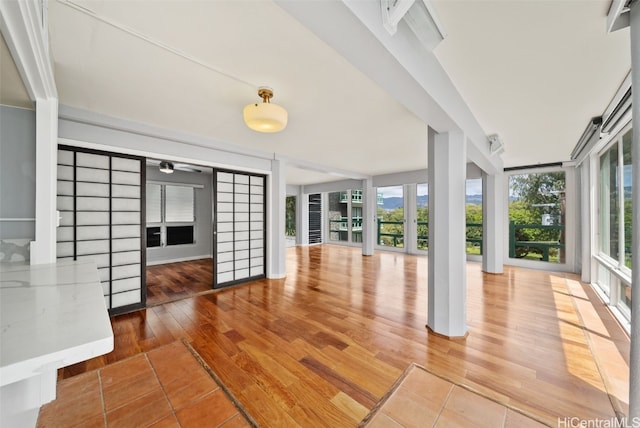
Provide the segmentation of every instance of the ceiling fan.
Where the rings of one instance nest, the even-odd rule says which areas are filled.
[[[160,171],[167,173],[171,173],[175,170],[188,172],[201,173],[203,172],[203,168],[194,166],[189,164],[169,161],[163,161],[155,159],[147,159],[147,165],[155,166],[159,167]]]

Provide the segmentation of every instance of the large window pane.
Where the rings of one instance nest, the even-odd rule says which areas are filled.
[[[392,186],[387,187],[378,188],[378,192],[382,194],[383,200],[383,205],[378,205],[377,214],[377,245],[400,248],[404,247],[404,209],[403,186]]]
[[[348,191],[344,192],[332,192],[328,194],[328,208],[329,230],[329,241],[348,241]]]
[[[617,171],[618,157],[618,145],[614,144],[611,148],[604,153],[600,158],[600,251],[605,254],[617,260],[619,256],[618,251],[618,230],[619,225],[618,206],[618,175]]]
[[[625,251],[624,264],[626,267],[631,268],[632,248],[632,220],[633,218],[632,205],[632,132],[630,129],[623,137],[623,169],[624,191],[624,205],[623,209],[624,223],[624,253]]]
[[[417,237],[417,248],[420,250],[428,250],[428,184],[425,183],[417,185]]]
[[[560,263],[565,263],[565,172],[559,172],[519,174],[509,176],[509,218],[510,222],[509,257]]]
[[[478,255],[482,254],[482,236],[483,232],[482,223],[482,178],[470,179],[466,180],[466,253]]]
[[[352,236],[352,242],[358,243],[362,243],[362,223],[363,217],[362,190],[356,189],[351,191],[351,214]]]

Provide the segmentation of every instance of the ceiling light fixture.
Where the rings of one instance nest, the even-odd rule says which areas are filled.
[[[161,161],[159,165],[159,170],[164,173],[169,174],[173,173],[174,171],[174,167],[173,163],[165,161]]]
[[[282,107],[276,104],[272,104],[270,100],[273,96],[273,90],[268,87],[260,87],[257,94],[262,98],[263,102],[250,104],[244,107],[243,112],[243,117],[246,125],[252,130],[260,132],[270,133],[282,131],[287,125],[288,117],[287,111]]]

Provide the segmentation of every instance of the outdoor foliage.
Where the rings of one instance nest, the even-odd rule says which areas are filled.
[[[510,187],[509,220],[516,225],[543,225],[543,217],[551,225],[564,225],[564,203],[565,176],[564,172],[553,172],[551,173],[538,173],[515,175],[511,176],[509,181]],[[549,228],[515,228],[515,241],[531,241],[539,243],[557,243],[563,241],[564,231],[559,229]],[[516,246],[515,255],[519,258],[531,258],[536,259],[542,257],[543,249],[538,247],[530,246]],[[552,248],[549,252],[557,254],[557,249]]]
[[[296,196],[286,196],[286,215],[285,236],[290,236],[295,237],[296,233]]]

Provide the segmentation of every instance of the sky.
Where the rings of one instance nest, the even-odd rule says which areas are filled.
[[[403,186],[391,186],[389,187],[381,187],[377,188],[377,192],[383,194],[383,198],[396,197],[403,197]],[[476,195],[482,194],[482,179],[468,179],[467,182],[467,186],[466,195]],[[428,193],[428,188],[427,184],[418,184],[418,188],[417,190],[418,196],[425,195]]]

